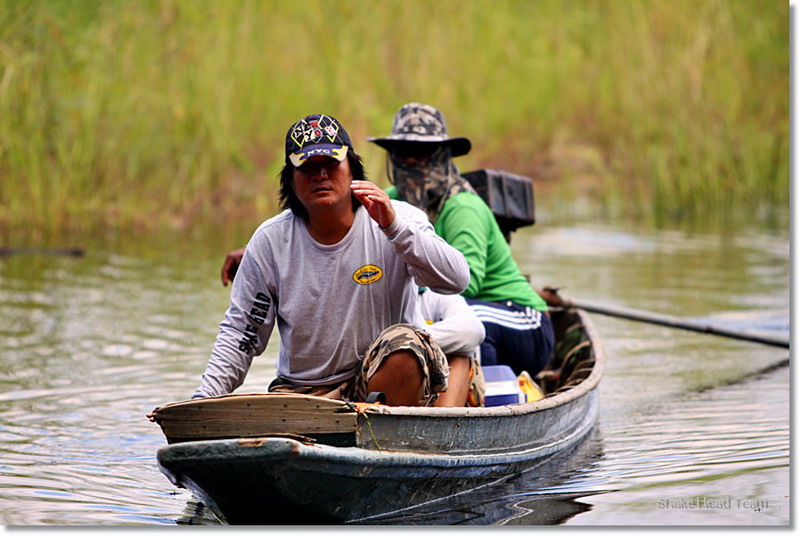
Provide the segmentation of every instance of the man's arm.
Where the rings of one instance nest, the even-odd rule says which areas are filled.
[[[255,355],[260,355],[265,349],[275,322],[275,300],[267,288],[254,254],[248,250],[244,255],[231,291],[231,302],[223,320],[200,385],[191,398],[201,398],[224,395],[232,392],[243,383]]]
[[[475,297],[480,295],[483,289],[487,271],[488,249],[494,218],[490,211],[484,209],[485,205],[476,205],[485,203],[476,196],[468,196],[464,198],[451,199],[448,203],[459,203],[454,210],[450,210],[441,215],[436,227],[447,242],[462,253],[468,262],[470,274],[470,280],[469,285],[463,295],[467,297]]]
[[[470,280],[469,267],[464,255],[436,234],[424,212],[404,202],[392,201],[397,213],[394,223],[383,231],[400,256],[407,264],[419,287],[427,287],[436,292],[443,294],[459,294],[467,288]]]
[[[221,272],[221,279],[223,286],[226,286],[233,281],[243,258],[246,248],[242,248],[235,250],[233,250],[227,254]]]
[[[420,296],[422,312],[426,320],[433,323],[425,327],[447,356],[469,356],[474,354],[486,336],[484,326],[463,298],[458,295],[446,295],[438,294],[426,289]]]
[[[437,235],[423,212],[404,202],[392,201],[387,193],[369,181],[352,181],[351,186],[352,192],[367,210],[370,216],[380,227],[395,247],[395,250],[408,265],[419,286],[426,286],[438,292],[446,294],[459,294],[469,285],[469,267],[463,255]]]

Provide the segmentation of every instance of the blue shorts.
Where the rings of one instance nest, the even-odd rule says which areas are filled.
[[[499,365],[509,365],[516,375],[525,370],[533,376],[543,369],[550,359],[554,344],[554,333],[549,316],[540,311],[508,301],[500,302],[488,302],[481,300],[467,298],[466,300],[483,324],[486,332],[486,337],[480,347],[480,360],[482,366]]]

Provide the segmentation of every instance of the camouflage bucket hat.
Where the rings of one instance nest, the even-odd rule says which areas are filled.
[[[451,138],[448,134],[447,124],[443,115],[439,110],[429,105],[417,103],[409,103],[399,109],[394,118],[391,134],[387,137],[377,138],[371,136],[368,140],[388,150],[400,143],[417,142],[441,144],[449,146],[453,157],[467,154],[471,148],[471,143],[467,138],[461,137]]]

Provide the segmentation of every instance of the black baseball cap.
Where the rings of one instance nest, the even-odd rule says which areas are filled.
[[[346,158],[348,148],[352,149],[352,142],[346,130],[333,116],[321,114],[312,114],[294,123],[289,129],[286,136],[285,155],[287,162],[297,167],[309,158],[319,155],[324,155],[342,161]]]

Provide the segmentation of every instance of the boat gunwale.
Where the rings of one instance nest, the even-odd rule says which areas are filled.
[[[189,459],[201,457],[208,460],[209,450],[223,448],[212,456],[223,460],[233,452],[251,452],[259,456],[258,450],[270,451],[265,455],[292,458],[309,458],[346,464],[389,467],[393,466],[404,467],[414,466],[423,467],[472,467],[512,464],[545,456],[573,444],[593,427],[598,409],[595,405],[591,412],[581,420],[581,425],[558,439],[555,444],[551,443],[529,447],[519,450],[496,451],[484,453],[468,453],[428,452],[409,450],[379,449],[368,449],[358,446],[342,447],[316,443],[310,443],[291,438],[266,436],[262,437],[196,441],[172,444],[162,447],[157,453],[159,466],[167,469],[163,462],[174,462],[176,457],[186,461],[186,452],[200,452],[201,456],[190,456]]]

